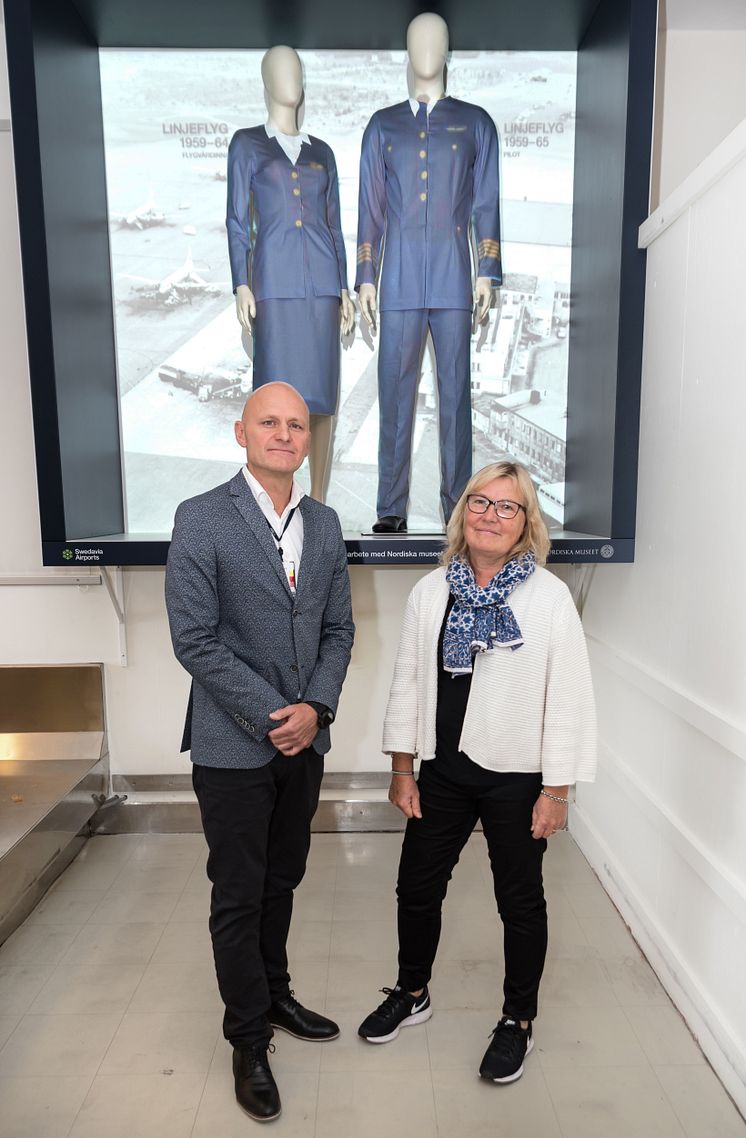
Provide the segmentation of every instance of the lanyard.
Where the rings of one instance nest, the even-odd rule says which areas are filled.
[[[284,561],[284,556],[281,544],[283,536],[287,530],[297,508],[295,505],[290,511],[286,519],[280,534],[278,535],[274,529],[270,521],[265,517],[268,526],[277,544],[278,553]]]

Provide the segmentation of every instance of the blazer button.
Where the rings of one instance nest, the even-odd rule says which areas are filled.
[[[248,724],[248,730],[252,733],[256,732],[255,731],[255,725],[253,724]]]
[[[292,613],[293,617],[297,617],[299,614],[299,610],[296,608],[297,609],[293,609]]]
[[[295,220],[295,225],[298,229],[302,227],[302,220],[298,219]]]
[[[292,664],[291,666],[291,670],[295,672],[298,672],[298,667],[296,664]]]
[[[291,174],[291,178],[294,180],[298,180],[298,172],[294,170]]]

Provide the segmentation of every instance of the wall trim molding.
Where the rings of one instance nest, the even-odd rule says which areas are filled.
[[[601,746],[604,772],[610,775],[621,791],[631,799],[635,807],[672,848],[681,856],[700,879],[727,907],[736,919],[746,926],[746,882],[739,878],[713,854],[681,820],[675,817],[644,783],[632,767],[602,741]]]
[[[646,249],[687,211],[691,206],[719,181],[741,160],[746,156],[746,120],[743,120],[680,184],[641,225],[639,230],[638,245],[639,249]]]
[[[673,1002],[682,1015],[713,1068],[742,1115],[746,1118],[746,1057],[721,1009],[714,1007],[712,999],[704,992],[698,980],[681,958],[669,937],[629,881],[614,854],[582,808],[582,804],[576,804],[572,816],[571,832],[580,849],[596,873]]]
[[[746,760],[746,730],[743,726],[641,664],[629,656],[592,635],[586,635],[592,661],[600,664],[644,693],[726,750]]]

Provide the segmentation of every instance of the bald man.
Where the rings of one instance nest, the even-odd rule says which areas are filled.
[[[224,1035],[232,1046],[237,1101],[254,1119],[265,1122],[280,1115],[280,1097],[266,1056],[274,1027],[313,1043],[333,1039],[340,1033],[336,1023],[302,1006],[291,993],[286,947],[294,890],[303,878],[330,732],[349,661],[354,634],[345,546],[336,512],[305,495],[293,476],[307,455],[310,439],[308,407],[287,383],[269,383],[251,394],[235,427],[236,440],[246,451],[246,465],[227,483],[178,506],[166,574],[166,599],[175,655],[193,678],[182,750],[192,749],[193,781],[209,851],[207,874],[213,884],[210,924],[219,989],[225,1006]]]

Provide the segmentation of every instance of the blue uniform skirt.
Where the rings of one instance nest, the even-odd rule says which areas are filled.
[[[312,414],[336,415],[339,392],[340,346],[340,299],[334,296],[311,297],[297,299],[268,299],[256,302],[257,314],[252,326],[253,346],[253,384],[254,390],[267,383],[281,380],[290,384],[303,396]]]

